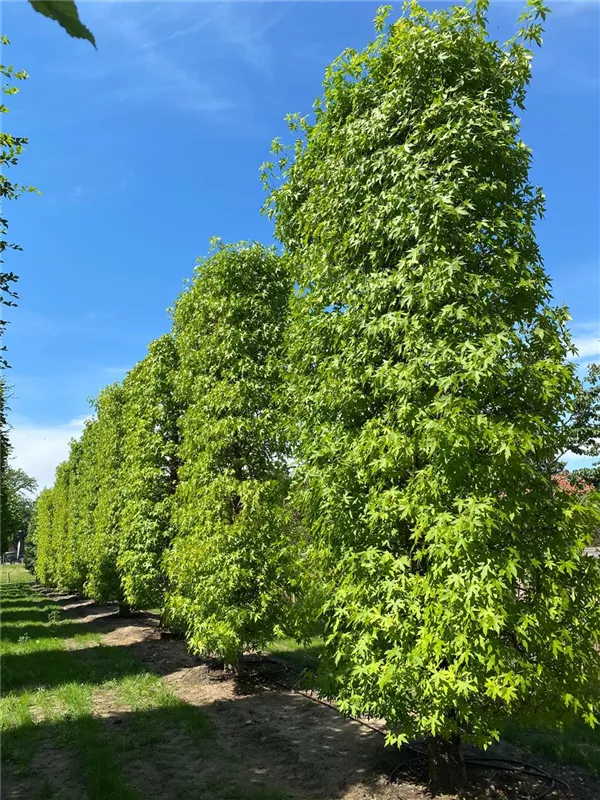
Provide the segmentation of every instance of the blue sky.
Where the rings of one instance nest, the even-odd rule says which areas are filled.
[[[6,130],[30,138],[15,177],[40,188],[42,196],[29,195],[7,207],[11,239],[22,244],[24,252],[9,256],[9,266],[20,275],[20,303],[6,337],[11,363],[13,441],[16,461],[45,484],[51,483],[54,466],[65,457],[68,439],[79,432],[89,409],[87,400],[143,357],[149,341],[169,329],[168,309],[199,256],[207,252],[209,238],[271,240],[272,226],[259,212],[263,198],[258,172],[274,136],[285,136],[284,114],[310,111],[326,65],[347,46],[362,48],[372,37],[372,20],[379,3],[361,2],[126,2],[80,2],[81,18],[95,33],[99,49],[67,37],[55,24],[34,13],[26,2],[3,3],[2,31],[12,41],[3,58],[31,75],[11,103]],[[547,22],[543,49],[537,54],[521,132],[534,153],[533,177],[547,195],[547,215],[538,227],[539,240],[553,284],[556,301],[570,306],[581,363],[597,358],[600,311],[599,246],[599,4],[563,0]],[[511,34],[523,4],[519,2],[491,2],[491,33],[504,40]]]

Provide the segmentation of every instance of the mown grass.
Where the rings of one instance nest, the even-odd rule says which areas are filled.
[[[158,676],[146,669],[126,647],[105,646],[99,634],[91,632],[88,625],[73,620],[54,602],[31,590],[29,574],[19,565],[1,565],[2,610],[0,651],[2,658],[2,697],[0,701],[0,729],[2,733],[2,760],[26,779],[31,776],[35,756],[45,744],[68,752],[73,756],[87,797],[91,800],[140,800],[144,796],[127,782],[127,766],[152,757],[170,736],[185,735],[195,751],[209,758],[219,746],[217,734],[208,716],[178,699]],[[505,726],[503,738],[554,761],[581,766],[600,776],[600,732],[579,723],[559,732],[510,723]],[[279,639],[270,646],[269,652],[312,674],[316,669],[324,645],[318,637],[305,646],[290,639]],[[285,800],[286,794],[266,786],[239,786],[225,777],[208,776],[210,795],[225,800]],[[33,800],[62,796],[52,777],[41,779]],[[111,712],[100,716],[98,709],[108,699]]]
[[[1,578],[2,610],[0,653],[2,658],[2,697],[0,701],[0,729],[2,733],[2,761],[28,786],[35,785],[31,800],[62,797],[60,779],[53,774],[37,775],[34,759],[44,746],[66,752],[73,763],[83,792],[91,800],[141,800],[145,793],[128,782],[127,766],[146,760],[152,762],[155,749],[162,747],[169,737],[183,736],[194,753],[209,757],[215,745],[216,731],[209,717],[200,710],[181,701],[156,674],[149,672],[126,647],[104,645],[100,635],[89,631],[89,626],[73,621],[53,602],[32,591],[29,574],[19,565],[3,565]],[[263,786],[241,787],[232,784],[228,776],[223,776],[220,787],[215,787],[215,797],[235,797],[241,800],[284,800],[285,795]]]
[[[29,583],[34,581],[33,577],[26,569],[23,564],[0,564],[0,585],[6,583],[14,582],[15,581],[21,583]]]
[[[303,645],[290,638],[284,638],[278,639],[271,643],[268,649],[270,653],[291,663],[306,670],[316,670],[319,660],[324,648],[323,640],[319,637],[314,637],[308,645]]]
[[[578,722],[559,730],[553,730],[538,728],[531,728],[513,723],[507,723],[502,731],[503,738],[552,761],[584,767],[594,775],[600,775],[600,728],[593,729],[583,722]]]

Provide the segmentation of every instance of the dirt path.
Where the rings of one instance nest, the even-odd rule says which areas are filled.
[[[262,784],[277,787],[275,794],[259,796],[275,800],[368,800],[422,800],[428,796],[419,766],[414,774],[406,773],[401,781],[391,786],[387,776],[403,760],[398,752],[384,746],[383,736],[358,723],[341,717],[336,711],[280,686],[293,684],[292,669],[276,659],[251,661],[248,676],[242,681],[224,677],[221,668],[189,655],[182,640],[161,636],[156,618],[144,614],[127,620],[117,617],[113,607],[100,607],[75,597],[43,592],[92,629],[102,633],[105,645],[127,648],[152,671],[157,672],[178,698],[210,715],[218,734],[210,753],[197,754],[185,735],[166,736],[154,747],[152,763],[145,761],[128,766],[126,779],[147,800],[171,800],[175,798],[206,798],[238,800],[237,794],[211,794],[210,786],[218,787],[220,776],[229,775],[232,785]],[[546,782],[489,772],[473,775],[472,798],[520,798],[537,794],[549,787]],[[494,750],[497,756],[522,759],[546,769],[572,786],[574,800],[599,800],[600,788],[584,770],[550,764],[502,743]],[[96,703],[95,713],[109,724],[128,724],[128,709],[119,705],[109,692]],[[546,796],[555,799],[570,796],[557,787]]]

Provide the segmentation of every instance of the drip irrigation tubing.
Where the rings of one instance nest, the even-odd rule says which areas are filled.
[[[543,779],[549,783],[548,787],[535,795],[529,795],[529,800],[544,800],[557,786],[562,786],[570,798],[572,794],[570,785],[565,781],[552,775],[540,767],[516,760],[507,758],[481,755],[483,756],[465,756],[464,761],[467,766],[478,767],[483,767],[493,770],[512,772],[521,775]],[[415,755],[393,769],[388,778],[388,782],[393,786],[397,777],[409,765],[427,759],[427,753],[409,745],[402,745],[403,749],[411,752]],[[340,714],[336,705],[315,695],[313,691],[305,691],[297,688],[297,684],[307,670],[305,669],[298,676],[291,688],[292,692],[301,695],[314,702],[332,709]],[[349,719],[385,737],[387,733],[385,729],[360,718],[349,716]],[[290,692],[290,686],[276,679],[271,681]],[[270,658],[269,660],[282,665],[282,661]]]
[[[555,777],[540,767],[516,760],[492,756],[465,756],[464,761],[466,766],[483,767],[493,770],[501,770],[532,777],[543,779],[549,783],[549,787],[534,795],[529,795],[530,800],[542,800],[546,797],[559,785],[565,788],[569,797],[571,796],[571,786],[565,781]],[[419,754],[398,765],[389,776],[389,784],[394,784],[397,777],[409,765],[427,759],[427,754],[410,747],[409,749]]]

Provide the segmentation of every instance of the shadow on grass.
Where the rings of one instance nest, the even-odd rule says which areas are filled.
[[[97,685],[113,679],[141,673],[144,669],[141,663],[124,649],[101,645],[77,650],[44,650],[21,653],[10,653],[2,655],[2,693],[43,688],[53,688],[71,682]]]
[[[373,751],[364,747],[362,733],[356,726],[333,715],[307,720],[301,697],[280,697],[268,692],[262,698],[255,695],[224,701],[221,713],[234,724],[224,730],[202,709],[177,701],[170,706],[146,710],[115,712],[103,718],[87,717],[51,723],[29,723],[5,732],[3,738],[3,761],[16,766],[21,785],[19,797],[36,797],[37,787],[27,782],[30,775],[51,781],[65,747],[71,751],[81,765],[86,796],[93,800],[178,800],[182,798],[201,798],[213,800],[284,800],[318,798],[333,800],[347,796],[349,787],[356,783],[374,785],[377,777],[367,775],[367,767],[372,767]],[[45,771],[38,771],[35,753],[43,746]],[[280,709],[270,728],[267,721],[283,702],[285,714]],[[355,761],[344,751],[352,739],[351,753],[361,757]],[[61,785],[51,787],[61,797]]]
[[[28,608],[22,607],[6,610],[3,608],[1,615],[1,620],[3,624],[27,622],[33,623],[37,622],[41,623],[48,622],[50,613],[55,609],[59,614],[61,610],[55,606],[49,605],[45,605],[42,607],[32,607]]]
[[[59,624],[54,624],[48,625],[41,622],[28,624],[14,625],[7,625],[2,619],[2,640],[6,642],[18,642],[24,638],[32,640],[35,639],[67,639],[80,635],[94,633],[90,630],[90,626],[83,623],[62,622]]]
[[[169,763],[177,760],[177,754],[168,744],[175,741],[179,747],[183,744],[182,736],[186,737],[187,759],[203,752],[203,744],[213,738],[213,728],[207,716],[187,706],[119,714],[109,719],[100,719],[89,716],[51,723],[30,723],[5,731],[3,737],[2,759],[5,765],[15,765],[10,781],[18,792],[9,796],[28,797],[46,796],[41,793],[52,789],[51,797],[62,797],[65,787],[60,784],[61,776],[57,766],[65,759],[65,748],[70,750],[82,772],[82,794],[93,800],[138,800],[154,795],[159,789],[154,777],[141,771],[139,780],[131,779],[127,765],[141,765],[145,761],[152,766],[152,759],[160,756],[157,751],[161,742],[167,744]],[[43,758],[32,770],[29,763],[34,759],[41,746],[45,747]],[[181,752],[180,759],[186,759],[186,753]]]
[[[324,643],[323,639],[319,637],[314,637],[309,644],[303,645],[290,638],[276,640],[266,649],[272,654],[284,660],[309,671],[315,671],[324,652]]]
[[[285,800],[292,797],[337,799],[347,797],[351,786],[381,787],[382,776],[398,763],[398,751],[383,748],[383,738],[300,696],[274,690],[269,674],[247,675],[236,682],[230,693],[217,691],[212,676],[189,670],[191,681],[205,681],[205,685],[180,684],[198,698],[198,708],[173,698],[156,707],[122,711],[113,706],[97,709],[101,717],[72,717],[65,721],[37,723],[27,720],[3,733],[3,759],[25,766],[44,742],[74,751],[83,765],[86,792],[90,800],[173,800],[184,797],[213,798],[223,800]],[[74,683],[98,686],[109,681],[146,672],[147,668],[134,654],[152,649],[153,670],[163,675],[172,674],[185,682],[183,664],[160,653],[173,655],[172,643],[160,639],[131,645],[10,654],[3,658],[3,688],[5,692]],[[322,646],[318,641],[308,648],[282,643],[271,651],[299,666],[314,667]],[[471,797],[488,797],[492,782],[503,784],[503,774],[480,780]],[[38,797],[40,788],[26,785],[24,777],[14,797]],[[46,761],[51,785],[56,752],[52,749]],[[409,782],[424,785],[424,776],[416,769]],[[85,623],[63,623],[74,625],[92,633],[93,627]],[[61,786],[52,787],[53,796],[61,796]],[[531,793],[545,787],[530,786]]]

